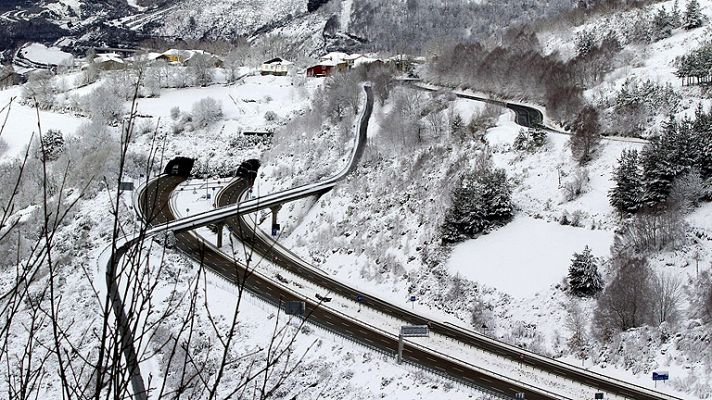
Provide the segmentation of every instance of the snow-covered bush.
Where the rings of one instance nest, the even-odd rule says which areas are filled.
[[[53,107],[56,91],[52,76],[48,71],[42,70],[33,72],[28,75],[28,81],[24,84],[22,95],[24,100],[30,104],[35,105],[35,103],[41,109],[49,109]]]
[[[123,90],[118,90],[116,81],[109,83],[105,83],[97,87],[89,94],[83,98],[83,108],[90,116],[94,120],[100,123],[114,123],[124,114],[124,95]]]
[[[210,97],[206,97],[193,104],[192,111],[192,120],[195,128],[204,128],[221,120],[223,116],[222,106],[220,102]]]
[[[5,151],[6,153],[8,149],[8,145],[7,143],[4,139],[0,137],[0,157],[4,155]]]
[[[527,129],[521,128],[513,144],[514,150],[533,152],[542,147],[546,142],[546,132],[538,128],[531,128]]]
[[[574,172],[571,177],[563,182],[561,187],[563,194],[564,201],[572,201],[578,198],[585,193],[588,184],[590,180],[587,168],[578,167]]]
[[[66,151],[63,156],[57,162],[61,164],[67,161],[71,167],[68,172],[68,181],[72,187],[83,187],[91,181],[92,185],[88,189],[88,196],[92,196],[105,181],[111,184],[115,183],[118,172],[120,151],[118,139],[101,121],[94,120],[80,125],[74,136],[67,140]]]
[[[265,121],[269,123],[270,122],[274,122],[278,119],[278,115],[273,111],[267,111],[266,113],[265,111],[264,117]]]
[[[177,121],[181,114],[180,108],[177,106],[170,108],[170,116],[172,120]]]
[[[41,135],[41,146],[37,146],[35,152],[38,159],[43,159],[46,161],[54,161],[58,159],[61,154],[65,151],[65,142],[61,131],[54,129],[49,129]]]

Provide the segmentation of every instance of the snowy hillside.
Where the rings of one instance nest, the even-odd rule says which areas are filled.
[[[607,379],[585,374],[574,366],[649,389],[690,400],[712,398],[712,55],[712,0],[571,1],[309,0],[131,0],[123,1],[49,0],[0,5],[0,51],[14,63],[0,66],[0,318],[0,393],[16,398],[130,397],[143,385],[151,398],[491,399],[475,386],[514,391],[532,385],[574,399],[589,398]],[[251,215],[265,232],[259,244],[239,242],[235,211],[213,210],[226,198],[215,195],[229,184],[242,191],[257,174],[249,198],[324,181],[348,166],[359,126],[368,120],[366,149],[355,169],[319,195],[287,203],[272,203]],[[401,326],[415,322],[430,336],[407,339],[406,364],[395,361]],[[95,46],[139,46],[141,52],[89,48]],[[671,379],[656,386],[650,374],[667,371]],[[279,56],[280,71],[264,62]],[[270,246],[270,233],[285,250]]]

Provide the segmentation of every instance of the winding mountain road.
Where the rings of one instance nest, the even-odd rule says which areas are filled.
[[[221,192],[217,200],[223,208],[177,221],[168,206],[170,194],[184,178],[164,175],[153,180],[141,191],[139,203],[142,213],[156,228],[149,232],[153,234],[167,230],[175,230],[177,248],[230,282],[244,281],[248,290],[266,301],[278,305],[287,300],[301,300],[305,302],[309,322],[346,336],[365,345],[392,354],[397,350],[397,335],[340,313],[310,298],[306,298],[248,268],[187,231],[213,222],[226,221],[231,230],[252,249],[282,267],[336,294],[353,299],[360,294],[358,290],[334,280],[285,249],[244,219],[244,214],[271,204],[283,204],[308,195],[318,194],[330,189],[356,167],[365,147],[365,140],[358,140],[351,162],[345,172],[320,184],[313,184],[266,196],[269,201],[251,200],[254,206],[240,208],[242,194],[249,188],[249,182],[237,179]],[[433,321],[369,295],[362,303],[409,324],[429,324],[432,331],[484,350],[587,385],[624,397],[643,400],[667,400],[675,398],[576,368],[517,348],[448,324]],[[482,389],[497,397],[512,398],[518,393],[524,393],[527,399],[566,399],[540,388],[535,388],[478,368],[460,360],[408,342],[404,350],[405,361],[421,365],[460,381]],[[537,110],[525,108],[515,110],[521,123],[530,124],[537,123]],[[367,90],[369,101],[361,121],[360,134],[365,134],[372,107],[372,94]]]
[[[417,314],[373,296],[362,296],[360,291],[355,287],[346,285],[332,278],[322,271],[304,261],[254,225],[244,213],[226,220],[227,226],[238,239],[264,258],[306,280],[344,298],[355,299],[359,296],[363,298],[362,303],[392,317],[414,325],[430,324],[432,332],[457,340],[464,344],[479,348],[492,353],[586,385],[599,388],[603,391],[623,397],[644,400],[676,399],[674,397],[616,380],[520,349],[476,333],[447,324],[429,320]],[[515,112],[517,124],[527,127],[536,127],[543,126],[543,114],[535,108],[462,94],[458,94],[459,97],[477,101],[484,101],[508,108]],[[240,202],[251,184],[239,178],[234,180],[221,190],[216,197],[216,206],[223,207]],[[350,170],[355,169],[355,163]]]

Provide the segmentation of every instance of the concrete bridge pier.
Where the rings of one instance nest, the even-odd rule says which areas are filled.
[[[220,248],[223,246],[223,236],[224,226],[225,224],[221,222],[221,223],[216,224],[217,226],[217,247]]]
[[[280,226],[277,221],[278,213],[282,206],[278,205],[270,208],[272,215],[272,236],[277,236],[278,233],[280,229]]]

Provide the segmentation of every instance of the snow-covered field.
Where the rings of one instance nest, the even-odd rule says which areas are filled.
[[[585,246],[589,246],[595,255],[603,257],[610,255],[609,248],[613,240],[613,233],[609,231],[600,231],[577,227],[565,226],[525,216],[519,216],[506,226],[482,237],[459,244],[454,249],[448,264],[450,272],[497,289],[516,297],[529,297],[561,282],[568,272],[571,256],[575,252],[581,252]]]
[[[0,108],[6,107],[13,99],[9,114],[6,110],[0,114],[0,126],[7,119],[1,138],[8,144],[7,151],[1,156],[9,158],[13,158],[21,155],[26,147],[30,142],[34,134],[37,140],[38,124],[37,110],[30,106],[19,104],[18,99],[22,92],[21,88],[13,87],[5,90],[0,90]],[[59,129],[66,133],[70,136],[85,119],[62,113],[47,111],[39,111],[39,121],[43,131],[50,129]]]

